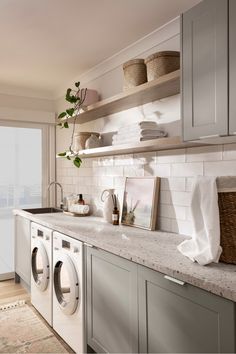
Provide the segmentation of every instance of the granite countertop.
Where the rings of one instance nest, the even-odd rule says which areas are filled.
[[[31,214],[25,211],[17,209],[13,214],[22,216],[42,225],[104,250],[152,269],[176,278],[220,296],[236,302],[236,266],[222,263],[201,266],[196,263],[192,263],[189,259],[183,256],[177,249],[177,245],[188,237],[172,233],[156,231],[149,231],[126,226],[114,226],[105,222],[101,218],[89,216],[90,217],[75,217],[67,215],[63,213],[45,214]]]

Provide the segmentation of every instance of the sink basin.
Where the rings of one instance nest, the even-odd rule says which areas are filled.
[[[44,207],[40,208],[36,208],[28,209],[23,209],[24,211],[34,214],[40,214],[51,213],[55,213],[62,212],[62,209],[51,207]]]

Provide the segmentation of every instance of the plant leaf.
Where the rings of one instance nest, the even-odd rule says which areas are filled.
[[[79,80],[78,82],[75,83],[75,85],[78,89],[80,85],[80,84]]]
[[[66,156],[67,159],[70,160],[71,160],[70,156]]]
[[[63,124],[62,123],[58,123],[57,126],[61,126],[62,128]]]
[[[66,152],[61,152],[63,153],[58,153],[57,156],[64,157],[66,156]]]
[[[76,157],[75,158],[73,162],[74,164],[78,169],[81,165],[82,161],[78,156]]]
[[[66,112],[68,115],[72,117],[75,110],[73,109],[75,108],[69,108],[71,109],[67,109]]]
[[[67,113],[65,112],[63,112],[58,115],[58,119],[60,119],[66,116]]]
[[[69,128],[69,126],[68,122],[65,122],[64,124],[64,128]]]

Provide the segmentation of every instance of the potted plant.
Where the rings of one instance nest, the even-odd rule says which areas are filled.
[[[73,146],[75,130],[76,120],[78,118],[82,106],[86,97],[87,92],[87,88],[83,89],[80,89],[80,82],[75,82],[75,89],[68,88],[66,92],[65,99],[67,102],[71,103],[72,106],[67,109],[59,114],[58,117],[59,123],[57,124],[59,127],[69,129],[69,124],[68,120],[73,117],[73,126],[72,130],[71,141],[68,150],[57,154],[57,157],[65,158],[69,160],[72,160],[74,165],[79,168],[82,162],[81,158],[78,156],[78,152],[73,151]]]

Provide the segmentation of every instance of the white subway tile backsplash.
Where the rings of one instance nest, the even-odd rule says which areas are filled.
[[[172,176],[181,177],[185,177],[194,176],[203,175],[203,162],[195,162],[191,163],[182,163],[172,164],[171,173]]]
[[[206,161],[215,161],[222,160],[222,146],[220,145],[215,145],[217,146],[211,145],[213,146],[207,146],[190,148],[186,149],[186,160],[187,162]]]
[[[163,151],[159,151],[158,150],[156,159],[157,163],[170,163],[185,162],[185,149],[178,149],[180,150],[171,151],[173,150]]]
[[[171,165],[169,164],[151,164],[149,165],[145,165],[144,168],[144,175],[147,176],[153,176],[166,177],[170,176],[171,170]]]
[[[187,212],[186,213],[187,208],[185,207],[173,205],[166,205],[160,204],[159,213],[160,217],[165,217],[173,219],[186,220],[186,216]]]
[[[158,229],[163,231],[172,232],[172,219],[163,217],[159,217],[158,220],[158,224],[157,222],[158,228]]]
[[[204,174],[207,176],[235,176],[236,174],[236,161],[221,161],[217,162],[205,162],[204,165]]]
[[[123,155],[119,156],[119,155],[114,157],[114,165],[116,166],[120,166],[133,165],[134,159],[133,160],[133,155],[129,154],[131,155]]]
[[[236,160],[236,143],[232,144],[227,144],[223,146],[223,160]]]
[[[133,157],[133,164],[137,165],[141,165],[150,164],[156,163],[156,153],[154,152],[145,152],[147,153],[142,153],[134,154]]]
[[[161,190],[181,191],[185,191],[186,179],[183,177],[177,177],[171,178],[173,177],[170,177],[166,178],[161,178],[161,182],[160,187]]]
[[[160,204],[166,204],[170,205],[172,202],[171,196],[171,192],[169,191],[162,191],[159,196],[159,200]]]
[[[106,167],[105,170],[105,175],[110,176],[115,176],[113,177],[119,176],[123,176],[123,172],[124,168],[121,166],[115,166],[113,167],[109,166],[111,167]]]
[[[165,151],[141,153],[132,155],[115,156],[100,158],[94,158],[84,159],[81,168],[75,168],[71,162],[65,159],[57,159],[57,180],[63,184],[65,196],[72,193],[82,193],[86,195],[96,215],[102,215],[102,211],[103,205],[100,199],[102,191],[107,188],[115,188],[115,192],[119,194],[120,204],[122,202],[125,177],[161,176],[160,193],[158,211],[158,228],[164,231],[175,232],[191,235],[192,229],[192,224],[190,211],[191,195],[192,187],[194,179],[197,175],[216,176],[225,175],[236,175],[236,144],[226,144],[228,145],[209,146],[184,149],[172,151]]]
[[[144,175],[144,170],[143,166],[124,166],[124,176],[127,177],[143,177]]]
[[[100,176],[102,177],[98,177],[97,181],[97,185],[100,186],[104,187],[105,188],[112,188],[114,187],[113,182],[113,177],[111,176],[112,177],[108,176]]]
[[[191,193],[187,192],[177,192],[173,191],[172,193],[171,191],[171,200],[174,205],[183,206],[189,206],[191,201]]]

